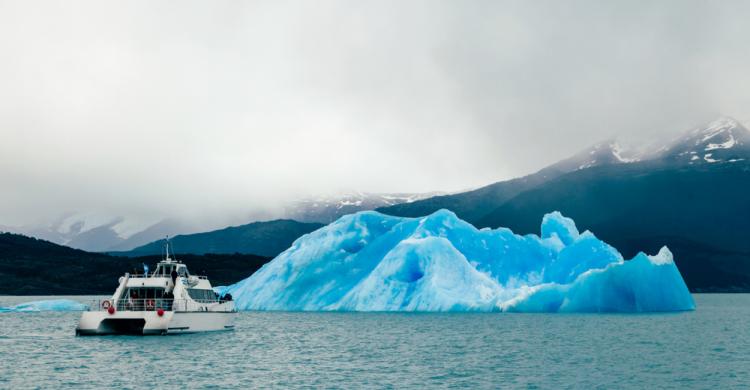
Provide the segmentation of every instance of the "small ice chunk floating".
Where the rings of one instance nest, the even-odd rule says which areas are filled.
[[[50,300],[40,300],[27,302],[7,307],[0,307],[0,313],[5,312],[29,312],[52,311],[83,311],[88,310],[88,306],[73,300],[67,299],[54,299]]]
[[[545,215],[541,225],[541,235],[518,235],[506,228],[478,230],[446,209],[422,218],[400,218],[369,211],[348,215],[295,241],[292,246],[251,276],[233,285],[217,289],[222,293],[231,293],[239,310],[339,311],[498,311],[521,312],[653,312],[694,310],[695,304],[667,247],[652,257],[641,253],[626,261],[616,249],[600,240],[588,230],[580,234],[573,220],[555,212]]]

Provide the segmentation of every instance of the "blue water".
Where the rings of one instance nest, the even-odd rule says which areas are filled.
[[[248,312],[238,314],[235,331],[209,334],[143,337],[121,336],[75,338],[74,331],[80,312],[0,313],[0,388],[96,388],[148,388],[156,386],[198,388],[318,387],[340,388],[749,388],[750,380],[750,295],[696,295],[696,312],[638,315],[479,313],[466,314],[318,313]],[[0,297],[1,307],[45,297]]]

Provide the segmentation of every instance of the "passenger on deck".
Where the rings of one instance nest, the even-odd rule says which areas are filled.
[[[128,300],[126,304],[126,309],[129,310],[135,310],[135,306],[137,301],[138,296],[136,291],[130,291],[130,296],[129,294]]]
[[[174,298],[174,296],[172,292],[166,292],[163,297],[164,301],[164,309],[168,311],[171,311]]]
[[[140,310],[139,306],[139,296],[137,291],[132,291],[131,298],[132,296],[133,306],[133,310],[139,311]]]
[[[173,269],[171,273],[172,282],[176,285],[176,279],[178,275],[178,274],[176,270],[177,269]]]

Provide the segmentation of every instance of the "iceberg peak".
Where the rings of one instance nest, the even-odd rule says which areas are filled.
[[[564,245],[569,245],[578,239],[580,234],[574,222],[571,218],[564,217],[558,210],[544,215],[541,227],[541,238],[551,238],[556,237],[560,239]]]
[[[673,255],[667,246],[663,246],[657,254],[653,256],[648,256],[649,260],[656,265],[666,265],[674,263],[673,259]]]

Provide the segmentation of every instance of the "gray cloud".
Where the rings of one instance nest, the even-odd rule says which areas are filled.
[[[148,220],[158,216],[244,216],[301,195],[347,189],[378,192],[456,190],[532,172],[601,139],[617,135],[634,142],[688,128],[722,113],[743,120],[750,119],[750,50],[747,2],[665,1],[657,2],[527,1],[217,2],[13,2],[0,1],[0,207],[0,224],[22,224],[56,216],[72,210]]]

